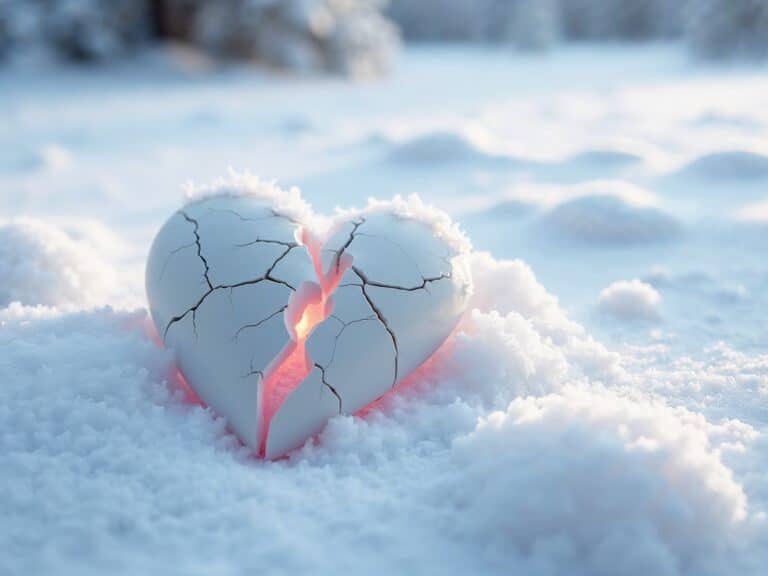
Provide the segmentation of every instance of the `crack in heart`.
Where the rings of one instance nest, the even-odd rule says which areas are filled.
[[[468,279],[455,283],[453,256],[450,250],[445,254],[432,253],[430,257],[448,269],[429,276],[423,274],[417,257],[388,236],[401,225],[400,220],[380,221],[382,216],[372,216],[383,231],[369,230],[369,219],[363,215],[349,221],[326,238],[317,238],[303,223],[257,201],[250,208],[268,211],[264,216],[248,217],[227,203],[208,198],[177,211],[185,223],[192,226],[193,242],[159,249],[155,246],[166,241],[161,230],[150,254],[147,277],[148,292],[154,320],[160,323],[165,307],[152,305],[155,298],[173,309],[173,290],[164,285],[167,269],[174,264],[182,276],[189,273],[190,263],[173,264],[173,258],[184,259],[184,248],[196,247],[204,289],[186,308],[170,316],[163,328],[163,342],[180,349],[180,367],[204,373],[206,350],[198,351],[198,314],[221,290],[228,290],[232,321],[239,320],[234,299],[235,290],[271,284],[289,289],[288,302],[260,318],[241,324],[229,339],[231,348],[254,345],[245,372],[238,372],[241,379],[257,378],[258,394],[257,434],[247,433],[247,418],[236,396],[247,396],[247,392],[219,392],[208,381],[218,376],[208,370],[209,377],[186,378],[202,399],[229,418],[237,433],[263,457],[279,456],[307,435],[289,430],[291,426],[304,426],[291,420],[297,415],[307,415],[306,430],[316,430],[333,413],[343,413],[347,407],[344,396],[351,396],[349,410],[354,413],[372,402],[391,387],[427,359],[448,334],[462,313],[468,290]],[[210,246],[224,236],[241,232],[218,221],[204,223],[212,229],[204,233],[201,222],[212,215],[232,215],[241,223],[262,225],[269,220],[281,220],[293,226],[293,241],[271,238],[261,232],[230,245],[233,250],[252,250],[260,245],[284,247],[258,277],[225,281],[217,264],[227,257],[221,246]],[[403,260],[394,259],[395,266],[413,266],[420,281],[387,282],[372,278],[368,267],[376,268],[385,252],[384,243],[395,247]],[[306,249],[314,276],[305,273],[298,284],[291,278],[275,271],[298,248]],[[280,316],[289,337],[268,363],[270,338],[260,334]],[[401,328],[410,315],[430,317],[437,327],[413,338]],[[358,350],[372,345],[370,389],[354,380],[363,376],[365,363]],[[374,322],[380,326],[393,349],[389,357],[378,347],[384,343],[369,328],[360,333],[358,327]],[[208,312],[207,329],[230,318],[213,304]],[[174,337],[171,329],[191,317],[193,340],[187,342],[184,329]],[[426,293],[420,302],[400,301],[393,293]],[[153,276],[155,252],[165,253],[157,279]],[[398,331],[405,340],[408,359],[403,371]],[[242,297],[250,308],[264,306],[249,293]],[[421,243],[427,243],[423,229],[407,231]],[[332,403],[317,395],[314,382],[333,397]],[[271,434],[276,416],[281,438],[271,442]],[[334,313],[334,298],[338,298],[346,312]],[[345,289],[356,286],[362,299],[353,298]],[[436,297],[429,288],[448,282]],[[335,332],[325,321],[331,319],[341,326]],[[439,319],[440,303],[445,304],[446,319]],[[356,247],[359,238],[367,239],[371,246]],[[386,377],[385,362],[391,362],[391,378]],[[214,354],[207,363],[224,362]],[[354,312],[361,306],[368,307],[369,313]],[[237,352],[228,351],[230,358],[237,360]],[[386,316],[395,314],[394,325]],[[343,340],[341,360],[337,355]],[[353,327],[358,332],[347,338]],[[418,245],[416,253],[427,249]],[[264,334],[276,334],[272,328]],[[185,284],[183,289],[195,292]]]
[[[204,277],[209,286],[208,291],[190,308],[181,315],[173,317],[166,326],[164,332],[164,340],[166,339],[169,330],[173,324],[182,320],[191,312],[195,334],[197,334],[196,321],[196,313],[198,309],[213,292],[224,289],[233,289],[256,284],[266,281],[282,284],[294,291],[297,289],[288,283],[282,280],[271,277],[270,274],[283,258],[294,248],[298,246],[297,245],[286,249],[274,262],[263,276],[255,279],[248,280],[233,284],[212,285],[208,276],[208,266],[207,261],[200,255],[200,249],[198,249],[198,255],[204,263],[206,268]],[[199,237],[195,231],[198,247],[201,246]]]

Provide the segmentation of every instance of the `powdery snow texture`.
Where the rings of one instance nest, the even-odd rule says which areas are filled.
[[[765,558],[765,525],[759,503],[747,497],[745,486],[757,487],[761,468],[734,475],[748,461],[766,463],[752,427],[732,419],[713,424],[700,414],[637,394],[643,387],[622,372],[616,355],[606,351],[567,317],[525,264],[474,253],[470,259],[477,290],[470,303],[474,310],[435,356],[366,417],[334,417],[319,438],[278,463],[253,460],[212,412],[184,401],[170,356],[148,339],[143,315],[99,311],[41,317],[40,310],[16,306],[2,312],[3,338],[0,359],[0,465],[3,469],[0,496],[6,528],[0,539],[0,572],[33,574],[68,573],[82,574],[158,572],[180,575],[212,570],[222,574],[294,572],[384,574],[412,571],[428,574],[507,573],[607,575],[758,574]],[[688,380],[695,367],[683,366],[678,377]],[[706,365],[697,374],[723,379]]]

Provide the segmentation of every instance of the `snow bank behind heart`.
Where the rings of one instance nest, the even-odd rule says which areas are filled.
[[[18,218],[4,223],[0,222],[0,307],[16,302],[26,305],[56,306],[66,309],[85,308],[116,301],[120,288],[114,265],[114,261],[121,250],[120,241],[101,225],[85,222],[70,226],[67,230],[53,222],[29,218]]]

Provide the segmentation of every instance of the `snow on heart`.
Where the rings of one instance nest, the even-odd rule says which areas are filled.
[[[286,192],[246,175],[231,174],[229,179],[193,192],[193,198],[164,224],[153,243],[147,263],[147,293],[153,320],[167,347],[174,349],[180,370],[202,400],[226,418],[241,440],[263,457],[273,458],[301,445],[335,415],[356,413],[386,393],[427,360],[452,332],[465,309],[471,289],[467,260],[470,244],[446,215],[424,205],[416,198],[369,203],[366,209],[340,212],[332,219],[314,214],[295,188]]]

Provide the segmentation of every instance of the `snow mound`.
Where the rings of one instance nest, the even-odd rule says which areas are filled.
[[[14,302],[30,305],[61,306],[66,308],[77,307],[87,307],[106,303],[118,288],[114,271],[106,259],[116,252],[118,242],[109,232],[98,226],[84,226],[69,232],[51,223],[33,219],[17,219],[0,225],[0,276],[3,280],[0,286],[0,308]]]
[[[736,211],[735,217],[739,221],[751,223],[768,224],[768,201],[758,202],[746,205]]]
[[[478,314],[473,317],[476,323],[489,327],[488,332],[494,336],[507,333],[501,327],[509,324],[513,331],[520,326],[528,327],[535,336],[530,342],[540,341],[548,352],[549,360],[535,370],[527,359],[523,375],[530,376],[537,373],[547,373],[553,366],[562,365],[569,366],[571,371],[602,381],[624,381],[624,372],[619,363],[618,355],[609,351],[587,334],[583,327],[569,319],[556,298],[539,283],[532,269],[522,260],[495,260],[488,252],[473,252],[469,258],[474,292],[469,305],[477,310]],[[550,381],[540,388],[550,390],[558,385]],[[509,349],[498,357],[513,356]],[[561,359],[555,362],[551,361],[551,353]],[[493,373],[493,362],[485,366]],[[501,340],[507,344],[511,341],[505,336]],[[512,337],[511,342],[516,342],[518,337]]]
[[[620,150],[595,148],[583,151],[559,161],[547,162],[534,167],[534,171],[538,177],[544,181],[577,182],[584,187],[600,183],[604,184],[607,193],[611,193],[613,188],[622,186],[627,187],[629,182],[619,179],[621,175],[642,167],[645,160],[641,156]]]
[[[480,226],[487,226],[489,220],[497,222],[502,221],[509,222],[519,220],[531,214],[536,208],[535,204],[518,200],[502,200],[476,210],[470,210],[462,215],[462,221],[468,225],[471,229]]]
[[[543,216],[543,223],[545,228],[564,238],[598,244],[629,244],[670,241],[680,232],[680,225],[673,217],[656,208],[631,204],[618,197],[606,195],[596,195],[577,198],[558,205]]]
[[[600,166],[602,168],[622,168],[641,163],[644,159],[638,155],[618,150],[606,149],[594,149],[581,152],[569,158],[566,163],[573,166],[586,165]]]
[[[746,151],[729,151],[717,152],[699,157],[683,168],[682,173],[704,179],[743,180],[761,179],[768,178],[768,156]]]
[[[392,144],[389,155],[390,160],[405,165],[430,165],[445,164],[449,166],[453,164],[466,162],[497,163],[504,163],[506,159],[483,151],[463,135],[453,132],[429,132]]]
[[[659,316],[659,306],[661,302],[661,296],[654,287],[637,279],[627,281],[618,281],[611,284],[600,293],[598,304],[600,311],[622,321],[649,320],[656,320]]]
[[[696,414],[650,403],[629,401],[609,393],[570,388],[561,394],[516,399],[505,409],[481,418],[475,430],[453,441],[451,454],[452,474],[436,483],[439,488],[431,501],[463,510],[462,519],[451,532],[485,550],[496,570],[519,573],[636,574],[691,574],[709,570],[732,538],[733,527],[746,517],[747,502],[743,490],[719,456],[717,435],[740,435],[727,425],[715,426]]]

